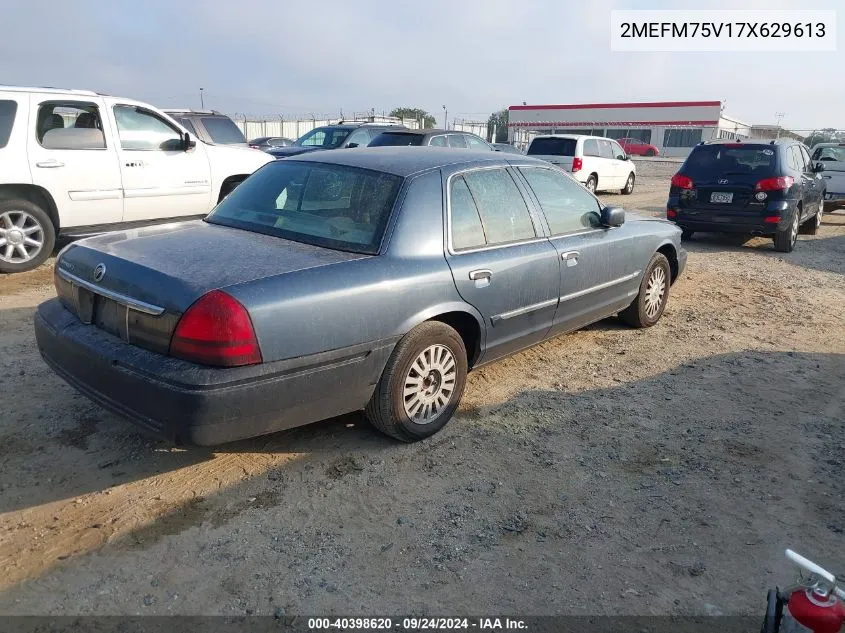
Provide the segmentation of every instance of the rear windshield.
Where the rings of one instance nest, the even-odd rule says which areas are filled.
[[[703,145],[695,147],[684,165],[683,173],[691,177],[718,174],[741,174],[764,175],[770,173],[775,169],[776,161],[775,148],[770,145],[742,145],[741,147],[721,145]]]
[[[246,140],[243,134],[233,121],[226,117],[202,117],[201,121],[215,144],[245,144]]]
[[[532,140],[527,151],[527,155],[544,155],[567,156],[574,156],[576,148],[577,140],[568,138],[536,138]]]
[[[821,161],[845,162],[845,146],[836,146],[834,147],[818,147],[813,153],[812,160]],[[2,143],[2,102],[0,102],[0,143]]]
[[[0,148],[5,147],[10,137],[17,107],[16,101],[0,100]]]
[[[269,163],[247,179],[219,204],[207,218],[209,222],[340,250],[371,254],[378,252],[384,231],[402,181],[400,177],[380,172],[338,165],[286,160]]]
[[[386,146],[421,146],[425,136],[418,134],[393,133],[387,132],[379,134],[369,145],[369,147]]]

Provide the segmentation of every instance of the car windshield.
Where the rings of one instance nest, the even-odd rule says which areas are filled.
[[[421,146],[424,138],[422,134],[411,134],[403,133],[385,132],[378,135],[367,147],[390,146]]]
[[[215,144],[245,144],[246,140],[244,135],[231,119],[224,117],[202,117],[201,121],[206,130]]]
[[[577,139],[565,138],[534,138],[529,146],[527,153],[529,155],[544,155],[567,156],[574,156],[577,143]]]
[[[318,147],[326,149],[332,149],[340,147],[352,131],[352,128],[344,128],[322,127],[310,131],[299,138],[293,145],[305,147]]]
[[[745,174],[760,175],[772,172],[775,166],[775,149],[770,145],[705,145],[694,148],[684,166],[683,172],[693,178],[711,176],[717,174]]]
[[[285,160],[270,163],[251,176],[222,201],[206,219],[210,223],[219,224],[340,250],[372,254],[377,253],[392,208],[402,181],[400,177],[380,172],[338,165]]]
[[[845,162],[845,146],[835,146],[819,147],[814,151],[812,158],[813,160],[822,161]]]

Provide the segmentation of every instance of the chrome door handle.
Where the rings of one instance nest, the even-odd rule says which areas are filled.
[[[569,251],[561,254],[561,259],[565,262],[567,267],[571,267],[576,266],[578,262],[578,258],[580,255],[580,251]]]
[[[56,168],[63,167],[64,163],[59,161],[55,159],[51,159],[44,161],[36,162],[36,167],[43,168]]]
[[[477,269],[469,272],[469,279],[472,280],[490,279],[492,276],[492,271],[488,269]]]

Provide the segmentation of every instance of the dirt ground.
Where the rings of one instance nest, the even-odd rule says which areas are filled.
[[[459,414],[438,436],[415,445],[402,445],[378,434],[357,414],[217,449],[177,448],[149,438],[74,392],[41,362],[30,323],[35,305],[53,295],[51,267],[0,279],[0,614],[525,614],[762,614],[766,588],[793,578],[782,551],[789,546],[837,572],[845,571],[845,220],[844,210],[828,215],[818,236],[802,236],[793,254],[774,253],[770,240],[701,235],[689,244],[688,271],[673,288],[665,318],[651,330],[632,330],[611,319],[552,341],[471,374]],[[670,165],[642,166],[636,192],[630,197],[608,194],[604,200],[658,214],[664,209]]]

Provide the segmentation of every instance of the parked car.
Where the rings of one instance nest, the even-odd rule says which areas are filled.
[[[682,228],[684,238],[688,239],[697,231],[729,232],[773,237],[776,250],[786,252],[794,250],[800,226],[813,235],[821,224],[826,183],[820,172],[825,168],[824,162],[813,164],[806,146],[791,138],[768,142],[741,142],[720,140],[704,142],[694,147],[676,175],[672,177],[666,216]]]
[[[569,172],[591,192],[617,190],[626,195],[633,192],[636,178],[636,166],[617,142],[607,138],[581,135],[543,135],[533,137],[525,154],[548,161]]]
[[[318,150],[328,150],[361,147],[366,147],[378,134],[387,129],[406,129],[401,126],[382,124],[354,122],[318,127],[308,132],[295,141],[292,146],[272,148],[265,150],[275,158],[284,158]]]
[[[283,137],[258,137],[247,142],[251,148],[265,150],[276,147],[286,147],[293,146],[295,142],[294,140]]]
[[[162,111],[168,114],[195,136],[207,144],[247,146],[247,142],[244,135],[234,122],[226,115],[213,110],[166,109]]]
[[[660,153],[658,148],[651,144],[635,138],[624,138],[616,140],[628,155],[634,155],[650,157],[659,156]]]
[[[494,150],[493,146],[478,136],[470,133],[439,129],[410,130],[406,129],[392,129],[383,131],[370,143],[369,147],[396,146],[423,146],[446,147],[490,151]]]
[[[73,237],[117,228],[205,215],[223,197],[254,170],[272,159],[264,153],[246,148],[213,146],[198,142],[169,116],[145,103],[119,97],[105,96],[90,91],[8,87],[0,86],[0,273],[22,272],[37,267],[50,256],[58,235]]]
[[[823,166],[823,177],[826,181],[823,201],[826,207],[834,208],[845,204],[845,143],[821,143],[814,146],[812,150],[812,160]]]
[[[684,268],[686,257],[677,227],[664,220],[628,215],[619,207],[606,207],[562,171],[535,159],[490,152],[389,147],[308,154],[267,164],[236,189],[204,220],[95,237],[72,244],[56,260],[57,297],[39,305],[35,319],[36,341],[45,360],[60,376],[96,402],[163,436],[186,442],[212,444],[268,433],[361,409],[376,427],[399,440],[414,441],[434,434],[448,422],[459,404],[467,371],[616,313],[634,328],[655,325],[665,309],[671,284]],[[238,253],[220,266],[221,253]]]
[[[507,143],[493,143],[492,145],[495,150],[504,152],[509,153],[522,154],[522,151],[517,147],[511,144]]]

